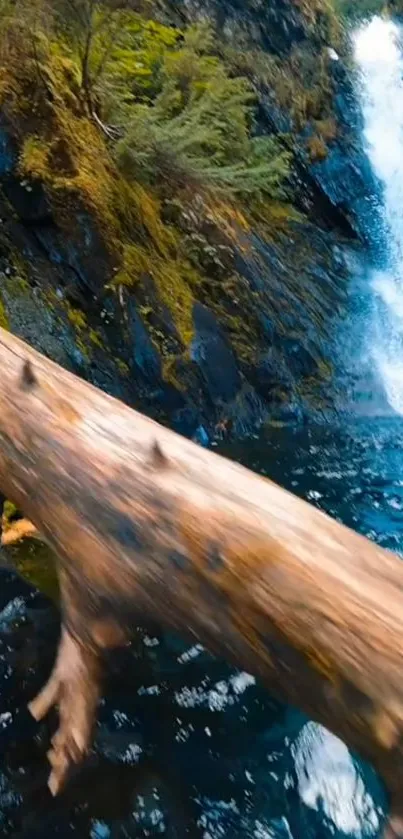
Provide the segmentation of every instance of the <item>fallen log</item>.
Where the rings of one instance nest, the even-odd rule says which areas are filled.
[[[78,761],[88,748],[101,685],[101,651],[124,642],[140,619],[149,618],[170,629],[195,637],[213,652],[256,674],[274,695],[300,707],[372,762],[384,780],[393,806],[389,836],[403,835],[403,562],[270,482],[176,435],[68,373],[0,329],[0,489],[20,508],[58,555],[63,630],[57,660],[49,682],[30,708],[38,719],[57,703],[60,723],[49,757],[52,767],[50,786],[55,793],[64,781],[71,763]]]

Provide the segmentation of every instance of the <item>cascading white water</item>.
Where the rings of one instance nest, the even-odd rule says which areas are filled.
[[[367,325],[369,350],[374,364],[381,378],[389,404],[398,413],[403,415],[403,58],[400,29],[392,21],[376,17],[356,31],[354,37],[355,57],[360,71],[358,91],[363,111],[365,137],[369,158],[375,173],[384,186],[384,220],[385,224],[384,263],[386,267],[384,271],[374,271],[371,280],[373,299],[373,322]]]

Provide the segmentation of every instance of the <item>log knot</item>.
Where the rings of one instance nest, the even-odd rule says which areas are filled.
[[[20,383],[21,389],[26,390],[30,390],[37,386],[38,382],[31,363],[29,360],[26,360],[23,365],[20,379]]]
[[[169,461],[167,457],[164,453],[158,441],[156,439],[152,445],[151,453],[151,457],[152,465],[156,468],[162,469],[168,467]]]

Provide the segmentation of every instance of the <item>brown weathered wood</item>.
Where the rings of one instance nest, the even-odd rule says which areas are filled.
[[[386,783],[396,815],[394,835],[399,835],[403,776],[403,562],[265,479],[174,434],[71,375],[0,330],[0,488],[31,520],[58,554],[64,630],[58,660],[49,684],[31,707],[39,719],[53,703],[59,703],[60,727],[49,756],[53,767],[51,786],[55,791],[63,781],[71,760],[78,760],[88,745],[99,688],[99,650],[123,642],[139,619],[150,617],[168,628],[197,637],[214,652],[257,675],[275,695],[302,708],[372,762]]]

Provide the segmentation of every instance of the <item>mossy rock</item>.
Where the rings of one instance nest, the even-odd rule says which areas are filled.
[[[0,327],[8,331],[9,331],[10,328],[9,321],[6,309],[3,301],[0,296]]]
[[[4,548],[7,558],[16,570],[25,580],[51,599],[55,602],[59,602],[59,587],[56,569],[56,562],[54,554],[48,546],[35,540],[28,539],[20,543]]]
[[[2,549],[11,564],[24,579],[54,601],[59,602],[59,587],[56,569],[55,555],[45,543],[32,538],[27,538],[17,543],[7,546]],[[22,517],[16,505],[11,500],[6,500],[3,505],[2,526],[5,531],[12,526],[12,523]]]

